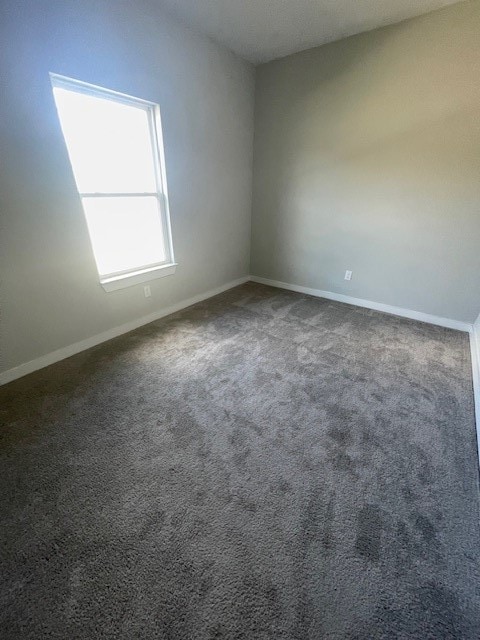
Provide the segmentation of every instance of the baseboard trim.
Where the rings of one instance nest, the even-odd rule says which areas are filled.
[[[480,462],[480,315],[479,318],[474,324],[470,333],[471,356],[472,362],[473,383],[477,436],[477,443],[479,458]]]
[[[336,293],[301,286],[256,276],[251,276],[251,280],[258,283],[319,297],[352,305],[370,309],[393,315],[428,323],[448,328],[470,333],[472,329],[472,325],[466,322],[436,316],[408,309],[402,308]]]
[[[83,351],[157,320],[226,291],[249,281],[251,277],[245,276],[175,304],[101,333],[54,351],[1,373],[0,374],[0,386],[72,356]]]

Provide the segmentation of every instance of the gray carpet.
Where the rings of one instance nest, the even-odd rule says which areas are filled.
[[[249,283],[1,388],[1,533],[0,620],[1,638],[110,639],[297,639],[478,639],[480,635],[480,568],[479,493],[469,348],[467,334]]]

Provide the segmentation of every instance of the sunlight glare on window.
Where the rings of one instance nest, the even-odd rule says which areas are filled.
[[[167,199],[161,172],[163,156],[160,151],[156,116],[158,105],[51,74],[53,91],[61,126],[78,190],[81,197],[97,267],[101,281],[164,266],[173,265]]]
[[[84,198],[84,208],[100,275],[104,275],[126,271],[133,269],[140,264],[145,267],[165,261],[163,246],[159,245],[158,240],[162,233],[161,221],[158,215],[158,205],[155,197],[135,198],[103,197],[105,198]],[[130,215],[133,208],[135,216]]]
[[[116,192],[152,192],[156,191],[153,157],[149,132],[147,111],[113,101],[60,88],[54,88],[55,99],[60,114],[63,132],[68,145],[68,149],[79,193]]]

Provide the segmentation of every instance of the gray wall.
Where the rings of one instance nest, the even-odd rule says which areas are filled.
[[[1,87],[0,112],[1,318],[1,367],[2,371],[248,274],[249,268],[254,89],[254,67],[154,10],[154,1],[147,7],[145,0],[17,1],[0,3],[0,67]],[[49,79],[49,70],[160,103],[162,115],[175,254],[179,266],[176,275],[151,282],[152,300],[145,299],[142,285],[107,294],[99,284],[93,255],[54,105]]]
[[[469,322],[477,316],[480,287],[480,1],[463,3],[392,27],[380,29],[257,67],[252,244],[252,274]],[[343,281],[345,269],[354,270],[351,283]]]

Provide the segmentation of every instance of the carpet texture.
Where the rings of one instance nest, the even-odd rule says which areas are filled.
[[[5,639],[220,639],[273,640],[478,639],[480,635],[480,571],[479,490],[468,335],[363,309],[249,283],[1,388],[1,517],[0,636]]]

